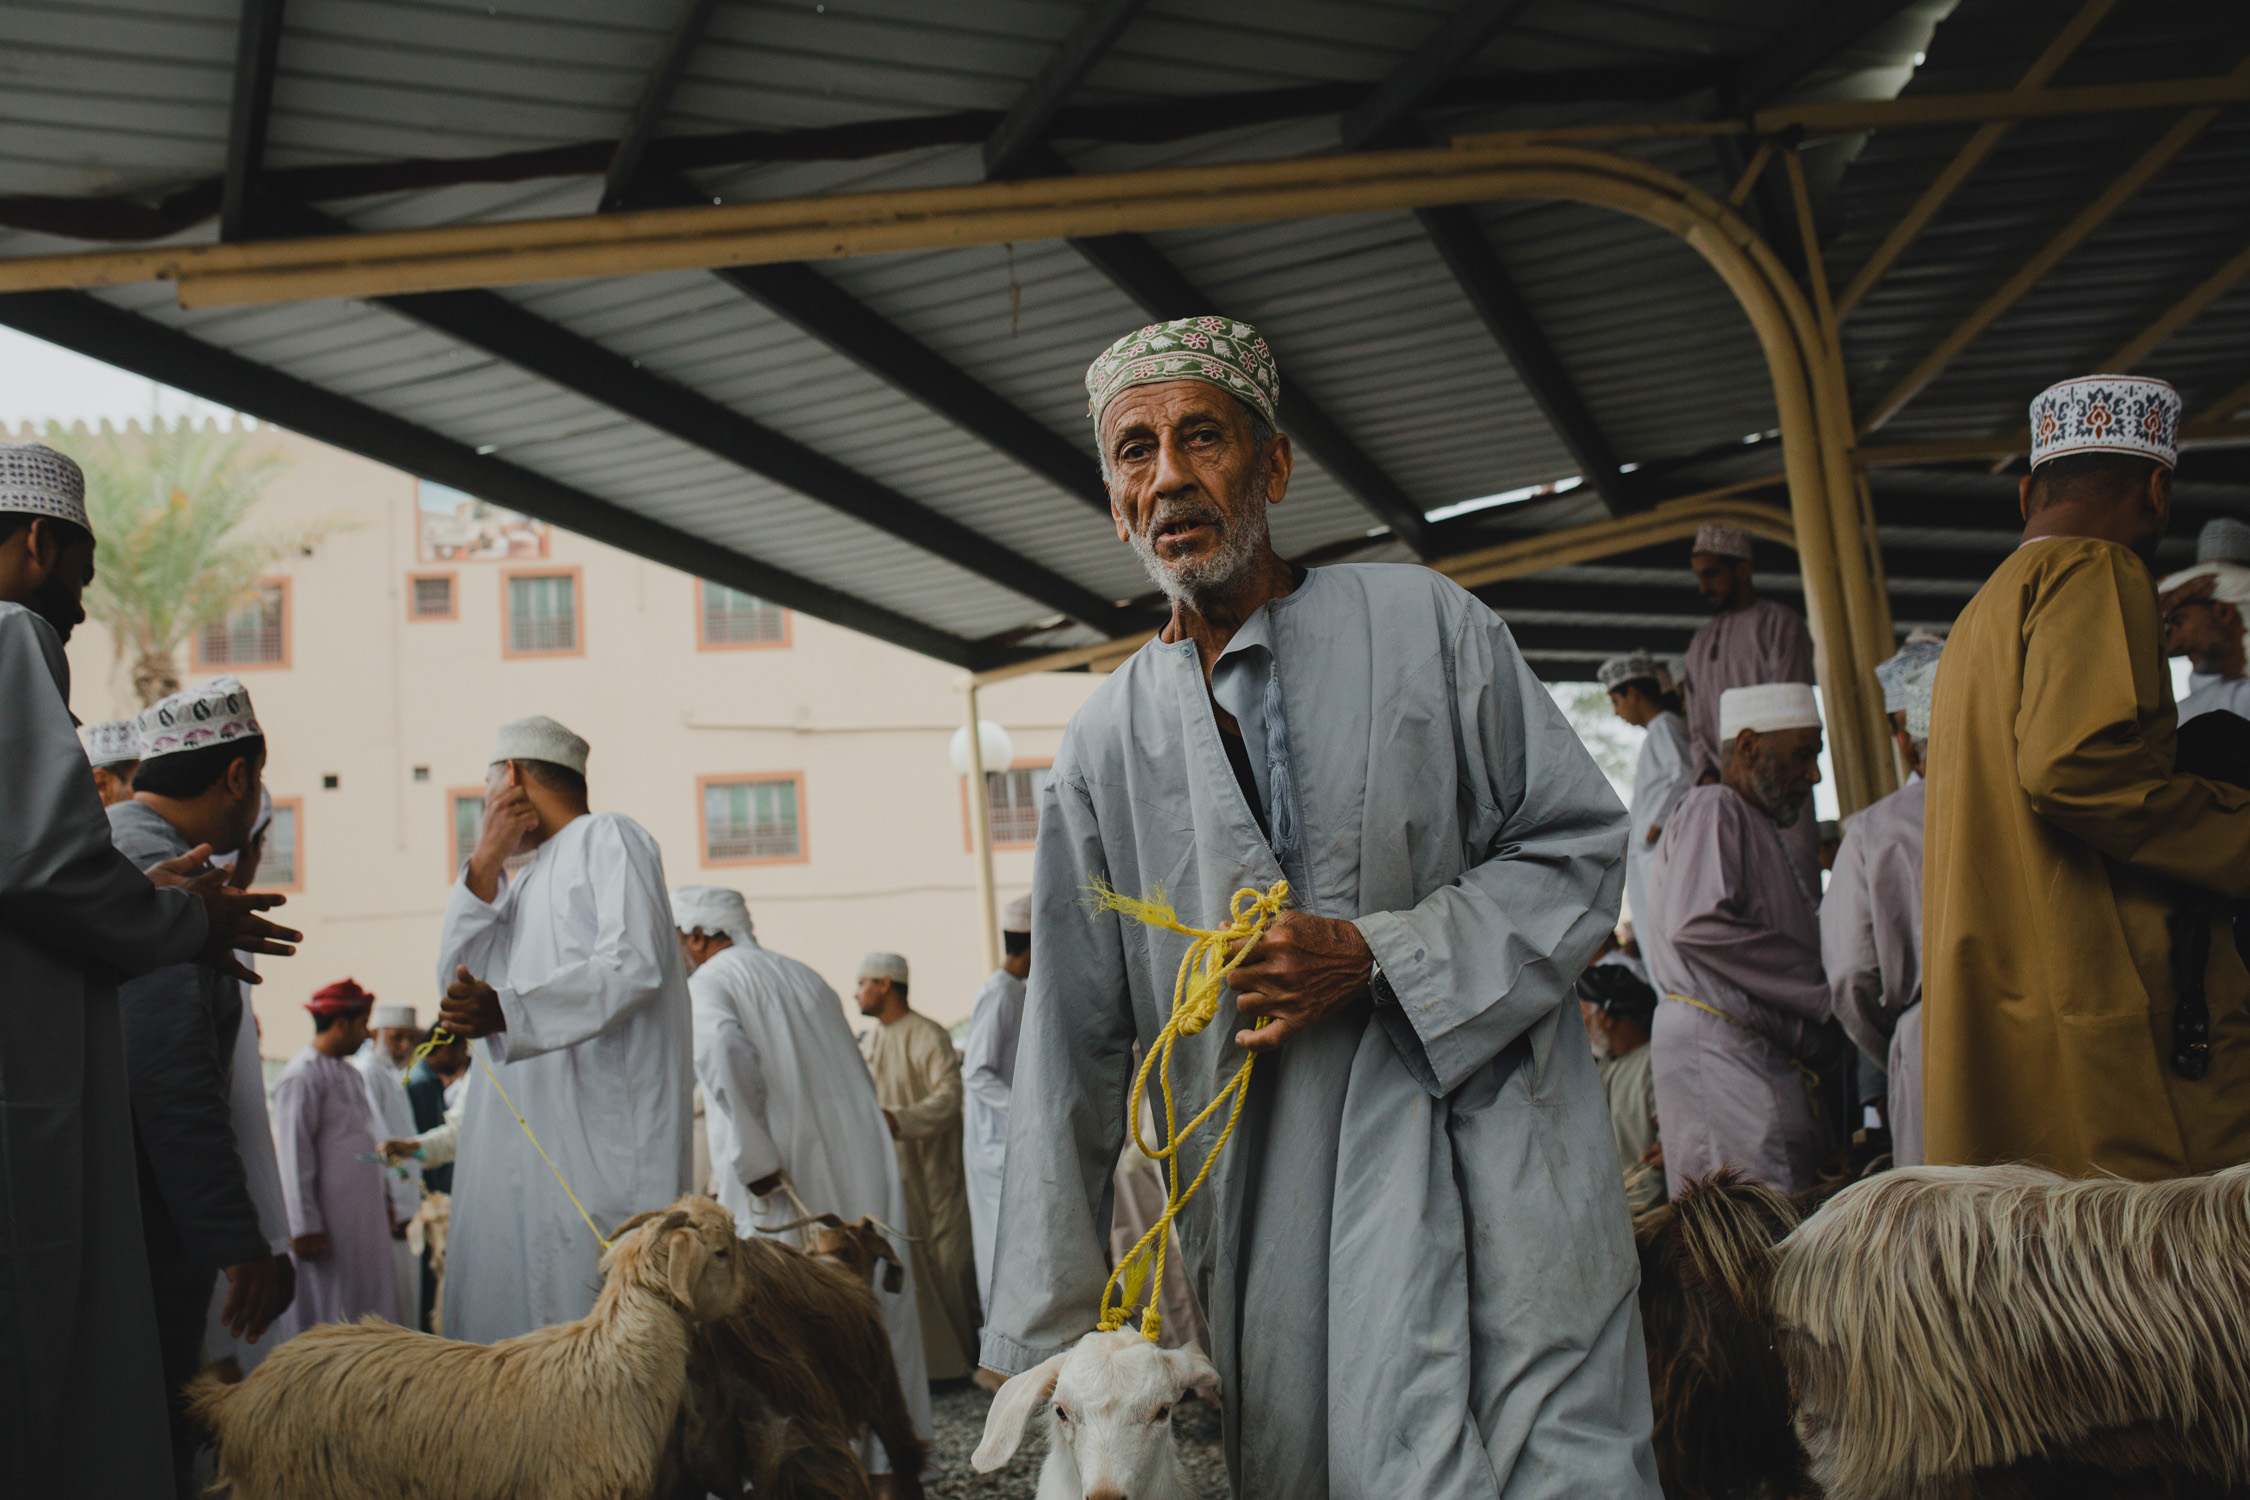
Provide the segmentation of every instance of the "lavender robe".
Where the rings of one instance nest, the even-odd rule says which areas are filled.
[[[1813,645],[1804,619],[1793,609],[1761,597],[1742,610],[1722,612],[1696,631],[1685,657],[1685,704],[1693,753],[1690,781],[1720,767],[1719,725],[1721,696],[1727,689],[1777,682],[1816,683]],[[1819,889],[1819,828],[1809,806],[1806,815],[1780,835],[1806,882]]]
[[[1801,1076],[1790,1057],[1817,1068],[1835,1054],[1813,890],[1797,877],[1772,821],[1723,784],[1695,788],[1686,796],[1659,842],[1653,872],[1654,923],[1643,952],[1661,998],[1652,1030],[1657,1111],[1664,1140],[1669,1193],[1676,1198],[1686,1182],[1731,1164],[1786,1193],[1813,1185],[1821,1138]],[[1684,995],[1724,1013],[1724,1020],[1681,1000]]]
[[[308,1045],[285,1067],[273,1086],[271,1097],[290,1236],[326,1233],[329,1252],[319,1260],[296,1259],[296,1298],[275,1325],[275,1343],[322,1323],[353,1322],[370,1312],[399,1323],[399,1287],[393,1258],[387,1178],[379,1164],[358,1158],[377,1149],[372,1116],[362,1074],[348,1061],[328,1057]]]
[[[1834,1013],[1854,1043],[1869,1057],[1888,1059],[1888,1111],[1896,1165],[1920,1165],[1920,1058],[1918,1044],[1909,1054],[1902,1044],[1903,1017],[1921,1002],[1922,848],[1927,783],[1919,779],[1868,807],[1846,829],[1820,913],[1821,949]],[[1911,1142],[1911,1157],[1901,1154],[1902,1142]]]

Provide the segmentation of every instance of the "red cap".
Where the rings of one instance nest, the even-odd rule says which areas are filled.
[[[346,1014],[371,1009],[376,997],[363,989],[352,979],[346,978],[319,989],[305,1007],[311,1013],[324,1016]]]

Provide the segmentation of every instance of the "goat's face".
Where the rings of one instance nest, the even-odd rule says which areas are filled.
[[[731,1316],[744,1308],[747,1285],[738,1256],[733,1215],[712,1198],[688,1195],[664,1210],[637,1215],[622,1224],[601,1266],[606,1276],[625,1277],[671,1302],[696,1321],[710,1321]]]
[[[1071,1349],[1009,1380],[995,1398],[972,1463],[979,1472],[991,1472],[1013,1457],[1032,1412],[1044,1403],[1049,1409],[1050,1465],[1065,1463],[1087,1500],[1132,1500],[1156,1494],[1172,1462],[1170,1416],[1173,1405],[1190,1392],[1215,1400],[1219,1392],[1219,1377],[1207,1359],[1193,1349],[1162,1350],[1130,1329],[1089,1334]]]

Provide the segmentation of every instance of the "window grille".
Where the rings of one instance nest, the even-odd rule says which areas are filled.
[[[989,839],[993,845],[1023,845],[1036,843],[1040,801],[1050,772],[1048,767],[1017,767],[1006,771],[985,772]]]
[[[249,595],[220,618],[207,623],[200,632],[197,655],[203,666],[231,666],[280,663],[286,660],[285,590],[281,583],[256,584]]]
[[[454,580],[450,575],[417,577],[412,580],[412,613],[417,618],[448,618],[454,615]]]
[[[793,778],[710,782],[704,787],[704,828],[706,861],[717,862],[799,858],[802,853],[797,781]]]
[[[537,575],[509,579],[509,650],[511,654],[570,653],[578,649],[575,609],[575,578],[570,575]]]
[[[706,646],[746,645],[785,642],[788,637],[787,612],[784,608],[749,593],[707,581],[702,584],[702,640]]]

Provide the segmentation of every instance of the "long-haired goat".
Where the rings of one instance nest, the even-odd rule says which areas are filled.
[[[1637,1216],[1634,1227],[1641,1270],[1639,1298],[1646,1341],[1654,1422],[1652,1440],[1663,1493],[1671,1500],[1744,1500],[1748,1497],[1790,1497],[1806,1492],[1804,1455],[1791,1429],[1787,1376],[1772,1346],[1768,1298],[1776,1242],[1798,1225],[1800,1209],[1791,1200],[1731,1169],[1723,1169],[1672,1202]]]
[[[1210,1362],[1196,1349],[1161,1349],[1130,1328],[1088,1334],[1071,1348],[1005,1382],[988,1411],[984,1435],[971,1460],[980,1474],[997,1469],[1013,1457],[1033,1412],[1045,1405],[1048,1416],[1048,1445],[1035,1500],[1077,1500],[1090,1495],[1121,1500],[1194,1500],[1172,1444],[1170,1417],[1173,1406],[1190,1392],[1216,1401],[1220,1379]]]
[[[588,1317],[487,1346],[444,1340],[371,1319],[314,1328],[279,1346],[251,1375],[235,1384],[216,1366],[191,1382],[192,1411],[217,1440],[218,1475],[237,1500],[639,1500],[672,1494],[674,1439],[685,1393],[693,1327],[740,1310],[743,1285],[732,1216],[711,1199],[688,1197],[665,1210],[628,1219],[600,1263],[606,1281]]]
[[[1938,1500],[1959,1495],[2240,1494],[2250,1487],[2250,1165],[2203,1177],[2148,1183],[2068,1179],[2020,1167],[1902,1169],[1847,1188],[1779,1245],[1771,1305],[1797,1402],[1796,1427],[1829,1500]]]
[[[880,1258],[843,1225],[844,1264],[807,1254],[767,1237],[742,1241],[735,1249],[743,1289],[739,1311],[696,1330],[682,1468],[712,1492],[732,1496],[750,1479],[762,1500],[799,1495],[861,1500],[870,1492],[855,1447],[862,1425],[874,1433],[891,1465],[900,1500],[918,1500],[925,1453],[907,1409],[882,1314],[860,1266]]]

